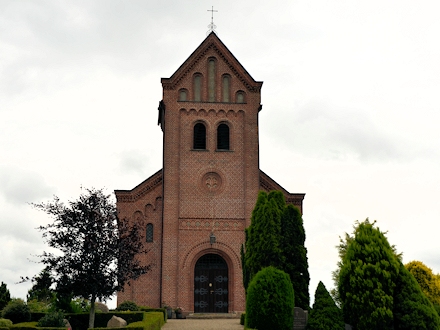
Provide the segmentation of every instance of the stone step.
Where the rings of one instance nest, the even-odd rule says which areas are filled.
[[[241,315],[241,312],[236,312],[234,313],[190,313],[185,317],[188,319],[239,319]]]

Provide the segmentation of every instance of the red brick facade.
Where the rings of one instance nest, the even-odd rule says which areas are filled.
[[[297,205],[302,211],[303,194],[290,194],[259,169],[258,113],[261,109],[260,94],[262,83],[254,80],[215,34],[211,33],[171,77],[162,79],[163,97],[159,109],[159,123],[163,131],[163,169],[159,171],[130,191],[116,190],[117,205],[121,218],[133,219],[140,218],[153,225],[153,242],[144,242],[150,251],[144,258],[145,264],[152,264],[152,271],[143,276],[118,294],[118,304],[126,300],[131,300],[141,305],[158,307],[163,303],[183,307],[185,311],[194,311],[197,304],[194,300],[195,267],[198,259],[207,254],[215,254],[221,256],[227,264],[228,279],[227,288],[228,293],[227,312],[244,311],[245,303],[240,256],[240,248],[244,240],[244,230],[250,223],[250,218],[259,190],[280,190],[284,192],[287,202]],[[216,243],[210,244],[211,233],[216,237]]]

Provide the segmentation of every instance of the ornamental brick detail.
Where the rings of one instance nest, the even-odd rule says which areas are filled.
[[[205,230],[210,231],[214,230],[231,231],[241,231],[245,229],[245,223],[244,219],[232,219],[234,220],[228,219],[179,219],[179,229],[184,230]]]
[[[209,172],[204,175],[203,176],[201,182],[201,187],[203,187],[203,190],[209,193],[214,194],[218,193],[222,190],[223,182],[223,181],[221,177],[218,173],[214,172]]]

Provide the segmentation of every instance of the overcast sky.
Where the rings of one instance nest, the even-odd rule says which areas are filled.
[[[49,201],[55,194],[65,201],[78,198],[80,187],[105,187],[109,193],[116,189],[131,189],[162,167],[162,133],[157,124],[157,107],[162,95],[160,77],[170,77],[207,36],[211,4],[218,12],[214,14],[217,34],[256,81],[264,81],[262,92],[263,109],[260,113],[260,168],[290,192],[305,193],[304,215],[311,280],[310,293],[312,300],[318,282],[322,280],[329,290],[332,286],[331,273],[336,267],[339,236],[351,231],[355,220],[376,220],[380,229],[388,232],[388,239],[401,252],[405,263],[416,259],[440,273],[439,207],[440,188],[440,3],[436,1],[249,1],[50,1],[0,0],[0,281],[6,282],[12,296],[24,298],[31,284],[15,284],[23,276],[34,276],[44,267],[33,256],[46,248],[40,233],[35,228],[51,221],[46,215],[32,209],[28,203]]]

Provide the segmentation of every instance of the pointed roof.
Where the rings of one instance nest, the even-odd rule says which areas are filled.
[[[170,78],[162,78],[161,82],[164,89],[175,89],[181,80],[188,75],[197,63],[204,58],[205,54],[211,49],[213,49],[223,61],[227,63],[232,72],[238,77],[250,92],[260,92],[263,82],[259,81],[255,81],[252,77],[230,51],[222,41],[218,37],[215,32],[211,32],[197,48],[177,70]]]

